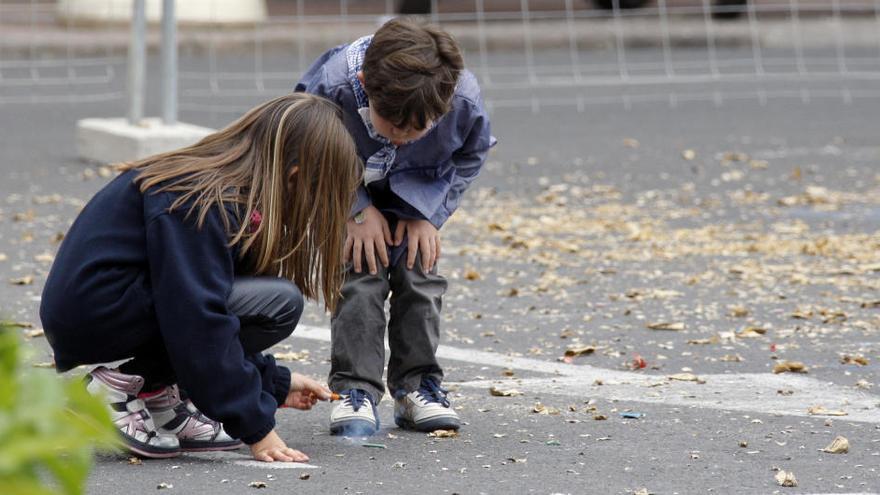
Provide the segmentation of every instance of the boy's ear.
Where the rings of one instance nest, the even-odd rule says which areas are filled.
[[[356,76],[359,82],[363,85],[365,84],[365,81],[363,71],[358,71],[356,74]]]

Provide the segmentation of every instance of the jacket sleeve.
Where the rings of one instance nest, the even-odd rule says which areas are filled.
[[[246,356],[239,339],[240,321],[226,307],[234,279],[234,252],[227,246],[228,237],[218,213],[213,208],[201,229],[196,226],[195,215],[186,220],[184,207],[169,213],[163,213],[150,220],[147,227],[147,250],[155,308],[163,340],[179,383],[188,393],[196,406],[208,416],[222,422],[230,435],[251,444],[260,440],[275,427],[274,413],[290,388],[290,372],[285,368],[276,366],[273,357],[258,355]]]
[[[490,148],[495,145],[497,141],[491,134],[489,119],[480,101],[472,106],[472,117],[462,147],[454,152],[452,156],[452,176],[451,185],[444,200],[436,212],[429,220],[438,229],[443,225],[459,206],[463,194],[479,174],[488,154]]]
[[[326,65],[330,59],[340,51],[344,49],[347,45],[341,45],[327,51],[317,59],[311,65],[302,76],[300,80],[294,87],[294,92],[304,92],[330,98],[327,92],[327,82]]]
[[[331,58],[349,45],[340,45],[330,50],[317,59],[304,74],[293,90],[296,92],[305,92],[327,98],[334,102],[338,105],[342,106],[338,92],[330,91],[329,86],[326,65]],[[365,186],[362,183],[357,190],[357,197],[353,204],[350,213],[350,217],[352,217],[365,208],[372,204],[369,194]]]

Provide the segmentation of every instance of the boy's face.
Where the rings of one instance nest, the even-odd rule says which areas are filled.
[[[371,104],[370,109],[370,119],[376,132],[390,141],[396,146],[400,146],[419,139],[429,132],[434,123],[431,119],[426,123],[425,128],[420,130],[415,129],[410,126],[403,128],[398,127],[378,114]],[[358,71],[357,76],[361,83],[364,84],[363,71]]]
[[[429,131],[433,125],[433,121],[427,121],[424,129],[417,130],[409,126],[405,128],[400,128],[396,126],[389,121],[377,114],[371,105],[370,110],[370,118],[376,132],[392,142],[396,146],[400,146],[423,137]]]

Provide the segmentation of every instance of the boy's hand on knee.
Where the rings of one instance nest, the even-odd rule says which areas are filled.
[[[331,391],[324,385],[313,379],[297,373],[293,373],[291,377],[291,382],[290,389],[283,406],[303,410],[309,410],[316,404],[318,400],[330,400],[331,396]]]
[[[407,269],[413,269],[417,253],[421,251],[422,270],[426,273],[431,270],[439,259],[441,250],[441,244],[439,230],[428,221],[419,219],[403,220],[398,221],[394,238],[394,245],[398,247],[403,241],[405,234],[408,238]]]
[[[386,246],[392,243],[390,229],[387,221],[378,209],[371,205],[362,210],[364,220],[359,225],[353,218],[347,221],[347,235],[344,248],[344,259],[345,263],[352,262],[356,273],[362,273],[362,259],[366,258],[369,271],[372,275],[377,273],[377,257],[383,266],[387,268],[389,264]]]
[[[252,455],[257,461],[272,462],[276,461],[289,462],[305,462],[309,460],[309,457],[303,453],[295,449],[289,448],[273,429],[269,434],[257,443],[250,445]]]

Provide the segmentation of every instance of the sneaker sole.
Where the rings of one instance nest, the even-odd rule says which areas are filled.
[[[364,420],[356,419],[354,420],[341,421],[331,424],[330,429],[331,435],[354,436],[370,436],[376,433],[379,429],[374,424]]]
[[[240,448],[244,445],[242,441],[224,442],[226,443],[218,442],[211,443],[194,441],[181,441],[181,450],[184,452],[198,452],[221,451],[235,450]]]
[[[180,456],[182,452],[180,449],[174,450],[161,449],[153,447],[127,437],[123,437],[127,448],[129,450],[133,453],[145,458],[162,459],[171,458]]]
[[[425,432],[431,432],[437,430],[459,430],[461,425],[459,418],[451,418],[447,417],[431,419],[420,423],[416,423],[400,416],[395,416],[395,422],[397,426],[403,429]]]

